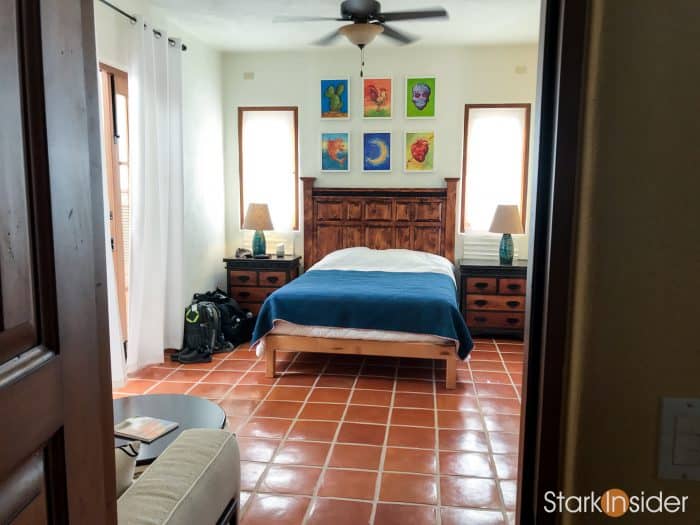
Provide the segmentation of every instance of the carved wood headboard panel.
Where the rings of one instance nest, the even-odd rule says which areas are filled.
[[[303,177],[304,236],[304,266],[308,268],[327,254],[338,249],[361,246],[377,249],[400,248],[419,250],[441,255],[454,262],[454,249],[456,218],[456,191],[458,178],[447,178],[445,188],[314,188],[315,178]]]

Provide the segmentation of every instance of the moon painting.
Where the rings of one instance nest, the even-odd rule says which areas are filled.
[[[363,170],[371,172],[386,172],[391,171],[391,132],[367,132],[363,134]]]
[[[405,132],[405,152],[404,156],[405,164],[404,168],[406,172],[430,172],[434,170],[434,161],[435,135],[434,131],[428,131],[424,132]]]

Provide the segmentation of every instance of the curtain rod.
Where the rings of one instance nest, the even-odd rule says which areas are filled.
[[[109,7],[118,13],[132,21],[133,23],[137,23],[137,18],[118,7],[107,0],[98,0],[103,4]],[[161,38],[162,34],[159,30],[153,29],[154,36]],[[168,38],[168,41],[171,46],[175,46],[176,44],[175,40]],[[187,47],[184,43],[181,46],[182,51],[186,51]]]

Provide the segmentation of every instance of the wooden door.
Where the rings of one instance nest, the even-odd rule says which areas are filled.
[[[102,131],[110,224],[111,247],[115,275],[117,299],[119,306],[122,342],[128,340],[128,278],[129,256],[130,208],[130,179],[128,121],[128,78],[127,73],[103,64],[99,64],[102,94]]]
[[[0,523],[31,523],[116,524],[112,412],[106,318],[104,233],[102,202],[93,11],[91,0],[0,0],[0,221],[0,472]]]

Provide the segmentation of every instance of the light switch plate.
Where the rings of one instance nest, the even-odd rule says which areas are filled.
[[[663,398],[661,415],[659,460],[658,473],[660,478],[665,479],[700,480],[700,399],[678,398]]]

